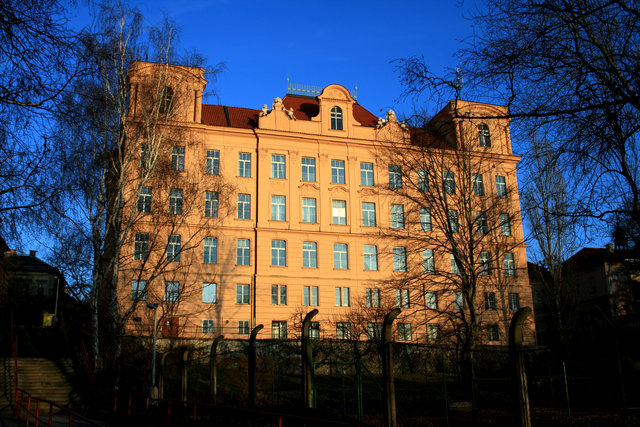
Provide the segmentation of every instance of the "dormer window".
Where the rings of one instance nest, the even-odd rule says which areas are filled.
[[[331,129],[336,130],[343,130],[343,119],[342,110],[339,106],[335,106],[331,109],[330,113],[331,121]]]
[[[478,125],[479,142],[481,147],[491,147],[490,133],[488,125],[484,123]]]
[[[171,112],[174,93],[171,87],[167,86],[163,88],[159,108],[159,112],[162,114],[167,114]]]

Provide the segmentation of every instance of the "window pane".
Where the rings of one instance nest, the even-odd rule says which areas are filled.
[[[219,175],[219,168],[220,152],[217,150],[207,150],[206,165],[206,173],[208,174]]]
[[[376,226],[376,220],[375,203],[363,202],[362,205],[362,222],[363,226],[374,227]]]
[[[391,228],[402,229],[404,228],[404,205],[392,204],[391,207]]]
[[[205,303],[214,303],[216,302],[216,298],[217,284],[213,283],[203,283],[203,287],[202,302]]]
[[[206,264],[217,264],[217,238],[211,237],[206,237],[203,243],[204,247],[203,254],[203,262]]]
[[[316,159],[314,158],[303,157],[301,160],[302,170],[302,178],[301,176],[302,181],[306,181],[315,182],[316,180]]]
[[[333,224],[342,225],[347,225],[346,214],[346,201],[340,200],[332,200],[332,218]]]
[[[348,263],[347,244],[334,244],[334,269],[348,269]]]
[[[424,231],[432,231],[432,224],[431,213],[429,209],[425,208],[420,208],[420,218],[421,230]]]
[[[392,165],[388,167],[389,171],[389,187],[392,188],[402,188],[402,176],[401,167]]]
[[[302,222],[309,223],[317,223],[316,210],[316,198],[302,198]]]
[[[507,194],[506,182],[506,178],[503,176],[496,176],[496,194],[498,198],[506,198]]]
[[[393,259],[394,271],[402,271],[402,272],[406,271],[406,249],[403,247],[393,247]]]
[[[364,245],[364,270],[378,270],[377,257],[377,247],[373,245]]]
[[[285,196],[271,196],[271,221],[286,221],[286,200]]]
[[[331,129],[336,130],[343,130],[343,121],[342,110],[339,106],[334,106],[330,111]]]
[[[270,157],[272,158],[271,169],[271,178],[280,179],[285,179],[286,175],[285,168],[286,165],[285,160],[285,155],[274,154]]]
[[[243,153],[239,153],[238,170],[238,176],[243,177],[251,177],[251,153]]]
[[[332,183],[341,184],[345,184],[345,162],[342,160],[331,160],[331,169]]]
[[[360,163],[361,183],[362,186],[374,186],[373,163]]]
[[[303,242],[303,267],[312,268],[317,268],[317,244],[314,242]]]

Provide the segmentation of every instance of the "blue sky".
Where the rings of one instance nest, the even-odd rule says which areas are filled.
[[[320,86],[337,83],[352,90],[357,86],[359,103],[380,117],[390,108],[410,112],[411,102],[398,103],[398,99],[402,89],[392,60],[413,55],[424,55],[436,71],[456,66],[453,56],[464,38],[471,35],[471,22],[462,17],[474,3],[469,1],[380,1],[332,0],[299,2],[240,0],[225,0],[177,2],[168,0],[132,2],[143,12],[147,24],[158,22],[165,13],[177,23],[181,31],[180,47],[197,49],[212,63],[223,62],[227,65],[215,86],[221,104],[257,109],[286,93],[286,77],[292,82]],[[211,97],[205,102],[218,104],[218,99]]]

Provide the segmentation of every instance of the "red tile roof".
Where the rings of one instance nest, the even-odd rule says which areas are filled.
[[[202,104],[202,123],[206,125],[249,129],[256,128],[258,124],[258,115],[260,110],[236,107],[230,107],[219,105]]]
[[[251,129],[258,127],[258,117],[260,110],[236,107],[230,107],[219,105],[202,104],[202,123],[206,125]],[[283,103],[287,109],[293,108],[295,116],[297,120],[310,120],[319,114],[319,106],[317,98],[292,95],[288,95],[283,99]],[[355,120],[363,126],[374,127],[377,123],[377,117],[358,104],[354,104],[353,113]]]

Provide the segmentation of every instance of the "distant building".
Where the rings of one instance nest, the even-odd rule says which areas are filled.
[[[7,250],[0,259],[0,286],[2,298],[3,321],[13,312],[13,325],[50,325],[53,317],[57,312],[61,297],[64,292],[66,284],[63,276],[58,269],[37,258],[36,251],[30,251],[30,255],[20,255],[14,250]]]
[[[637,253],[627,250],[614,249],[611,244],[605,248],[583,248],[563,263],[561,291],[558,295],[560,309],[565,311],[563,318],[568,319],[566,327],[572,339],[580,340],[590,337],[592,333],[610,329],[613,325],[622,326],[638,320],[640,313],[640,258]],[[528,267],[535,311],[536,326],[539,344],[551,344],[549,338],[557,324],[549,307],[549,299],[555,297],[549,294],[548,284],[551,279],[550,275],[543,267],[530,263]]]
[[[380,307],[383,296],[407,313],[417,310],[419,314],[398,320],[398,340],[427,342],[437,337],[440,329],[453,326],[429,320],[428,310],[466,310],[464,299],[447,282],[428,292],[417,283],[406,289],[384,290],[385,280],[443,271],[451,277],[459,274],[453,252],[444,244],[413,251],[404,241],[388,237],[390,233],[442,235],[443,230],[433,226],[430,212],[389,191],[413,183],[424,193],[429,185],[451,200],[452,208],[444,214],[457,234],[459,194],[468,194],[472,204],[473,235],[491,233],[493,240],[480,248],[476,267],[482,270],[474,303],[480,308],[483,344],[506,344],[508,320],[519,307],[532,305],[527,275],[516,173],[517,156],[512,153],[508,119],[480,119],[507,114],[504,107],[464,101],[450,102],[434,120],[450,123],[452,137],[471,141],[477,171],[460,171],[446,150],[441,156],[449,169],[427,183],[425,170],[408,170],[384,163],[380,144],[391,144],[414,155],[412,133],[389,112],[386,119],[380,119],[360,105],[346,88],[334,83],[307,96],[291,93],[260,110],[201,103],[206,83],[201,68],[171,66],[158,114],[173,112],[165,127],[184,133],[164,148],[142,139],[130,143],[128,192],[131,198],[124,215],[134,225],[119,259],[118,296],[121,317],[131,315],[125,332],[149,335],[153,316],[147,305],[158,304],[162,336],[205,338],[222,333],[229,338],[247,338],[252,327],[263,323],[267,337],[291,338],[302,313],[318,308],[311,335],[346,339],[354,328],[351,312],[358,307]],[[144,125],[143,116],[154,109],[144,102],[144,87],[154,85],[153,75],[168,69],[163,65],[138,62],[129,74],[132,94],[128,120],[131,127]],[[153,160],[165,162],[162,175],[140,178]],[[485,205],[498,206],[500,214],[487,219],[483,211]],[[224,200],[218,190],[221,179],[232,194]],[[453,108],[463,110],[464,119],[452,120]],[[442,141],[435,141],[433,150],[444,150]],[[380,324],[367,325],[374,332]]]

